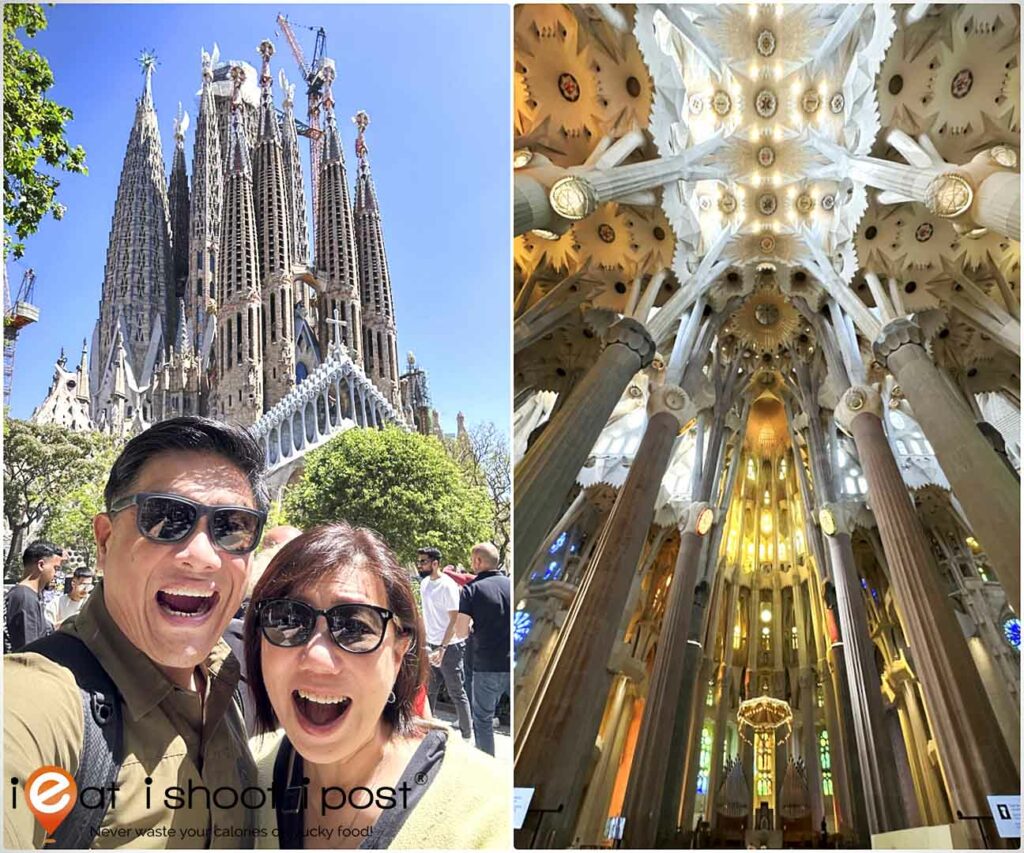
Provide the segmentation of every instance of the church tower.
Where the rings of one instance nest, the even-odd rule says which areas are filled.
[[[145,81],[143,92],[138,100],[120,178],[108,246],[101,297],[98,330],[97,377],[108,376],[116,352],[115,339],[120,330],[125,348],[127,364],[136,380],[145,383],[155,357],[149,351],[158,344],[163,332],[168,291],[173,291],[170,217],[165,168],[156,114],[152,96],[151,80],[156,58],[144,53],[142,60]],[[109,394],[109,382],[96,382],[96,392],[101,397]],[[96,412],[108,405],[108,401],[97,399]]]
[[[209,353],[200,345],[207,337],[207,311],[209,302],[216,294],[217,254],[219,250],[223,184],[222,158],[213,85],[213,58],[204,50],[201,55],[203,79],[194,142],[189,224],[190,234],[188,259],[189,269],[185,295],[186,314],[193,336],[193,343],[203,361],[209,358]]]
[[[183,112],[180,105],[174,125],[175,146],[168,192],[172,233],[173,287],[168,289],[165,302],[165,344],[170,350],[177,337],[178,315],[178,302],[184,295],[188,273],[189,253],[189,219],[190,213],[188,176],[186,171],[184,142],[189,123],[188,112]]]
[[[274,52],[273,44],[267,39],[258,46],[263,60],[260,81],[261,94],[258,116],[258,133],[254,159],[255,209],[257,229],[260,243],[259,268],[262,297],[262,328],[264,408],[269,410],[295,383],[295,373],[293,289],[290,271],[291,264],[290,227],[288,212],[287,180],[282,157],[282,140],[273,101],[270,59]]]
[[[402,406],[399,384],[396,328],[389,272],[378,203],[369,163],[365,132],[370,120],[366,112],[361,111],[352,119],[358,128],[356,151],[359,161],[359,168],[356,188],[355,223],[363,313],[363,332],[366,373],[397,410]]]
[[[241,90],[245,77],[244,67],[235,64],[231,70],[235,96],[235,109],[228,139],[222,231],[218,271],[219,286],[217,314],[217,339],[214,345],[217,359],[215,394],[211,415],[228,421],[249,426],[263,413],[261,322],[262,311],[259,276],[259,257],[250,158],[241,116]]]
[[[323,342],[333,339],[327,321],[336,313],[346,325],[341,327],[341,338],[354,362],[361,363],[363,347],[359,337],[361,314],[353,223],[343,151],[335,115],[332,85],[335,75],[334,60],[325,60],[323,73],[325,84],[324,104],[325,110],[325,128],[315,231],[316,236],[315,257],[318,278],[323,282],[318,329],[318,336]]]
[[[305,188],[294,108],[295,85],[289,83],[283,69],[279,72],[279,80],[283,93],[283,115],[281,120],[282,144],[282,159],[285,175],[292,255],[292,261],[308,266],[310,262]]]

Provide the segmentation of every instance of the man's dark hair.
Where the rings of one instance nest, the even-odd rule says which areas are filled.
[[[129,493],[142,467],[160,453],[177,451],[215,454],[237,466],[249,480],[257,510],[267,511],[269,504],[269,495],[265,479],[265,460],[263,450],[248,431],[236,426],[197,416],[185,416],[165,420],[157,423],[128,442],[113,465],[103,493],[107,509],[119,498]]]
[[[440,562],[442,558],[442,555],[438,548],[429,547],[417,549],[417,553],[426,556],[431,561],[436,561]]]
[[[90,578],[94,577],[94,573],[89,567],[85,566],[81,566],[74,570],[73,577],[76,578],[81,578],[86,577]]]
[[[23,553],[22,564],[25,569],[35,566],[38,561],[55,555],[63,557],[63,550],[59,547],[49,542],[38,540],[30,544]]]

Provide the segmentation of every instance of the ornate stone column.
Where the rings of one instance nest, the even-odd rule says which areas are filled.
[[[902,828],[906,825],[897,789],[891,783],[891,768],[896,765],[885,726],[879,675],[874,660],[874,646],[872,642],[850,539],[850,528],[845,506],[830,503],[821,510],[821,517],[832,558],[838,617],[842,627],[846,675],[848,679],[851,719],[869,830],[873,835]],[[836,418],[846,429],[845,412],[841,405],[835,411]]]
[[[872,389],[858,385],[845,392],[841,404],[849,415],[844,418],[852,432],[869,487],[869,495],[889,565],[891,583],[910,647],[913,651],[928,709],[928,714],[953,807],[974,815],[988,814],[987,795],[1019,792],[1020,780],[949,601],[938,586],[934,559],[881,425],[881,397]],[[954,419],[953,406],[946,415]]]
[[[575,597],[546,677],[529,707],[523,709],[526,716],[516,741],[515,772],[517,785],[534,787],[533,809],[562,809],[556,814],[544,814],[543,831],[537,838],[539,845],[558,849],[568,847],[586,781],[586,775],[612,680],[607,664],[618,639],[619,612],[625,601],[653,518],[657,496],[688,406],[686,394],[676,386],[654,386],[648,404],[649,419],[644,437],[593,554],[593,569],[588,572]],[[525,847],[536,829],[538,814],[532,814],[520,834],[518,844]]]
[[[898,319],[887,324],[874,344],[875,358],[890,370],[909,401],[915,418],[934,449],[938,461],[962,507],[976,537],[986,551],[1012,608],[1020,613],[1020,485],[982,434],[964,405],[952,393],[924,348],[924,338],[919,326],[909,319]]]
[[[686,724],[689,720],[696,672],[694,667],[688,680],[685,676],[686,663],[690,653],[690,635],[694,617],[694,599],[703,536],[698,531],[698,522],[708,505],[696,502],[689,508],[680,525],[681,540],[658,644],[651,681],[626,795],[624,810],[626,819],[624,845],[631,848],[646,848],[674,840],[689,728]]]
[[[517,572],[527,570],[522,561],[531,559],[557,519],[561,508],[583,464],[632,377],[652,362],[655,350],[653,341],[644,326],[633,318],[623,318],[609,328],[604,335],[604,349],[529,451],[516,469],[514,550]]]

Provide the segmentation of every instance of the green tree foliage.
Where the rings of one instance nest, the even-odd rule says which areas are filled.
[[[56,425],[41,425],[14,419],[5,419],[3,456],[4,474],[4,514],[13,538],[5,567],[5,576],[10,580],[20,575],[20,556],[26,544],[25,539],[31,527],[39,524],[62,505],[67,506],[69,495],[106,476],[110,468],[111,438],[99,433],[81,433]],[[73,544],[59,541],[55,544]]]
[[[493,422],[484,422],[477,425],[452,439],[446,439],[446,446],[450,454],[460,467],[471,484],[485,489],[490,498],[492,525],[491,540],[499,550],[499,564],[509,566],[511,539],[511,474],[509,444],[508,439]]]
[[[24,251],[23,240],[35,232],[44,216],[49,213],[56,219],[62,218],[65,208],[55,200],[59,182],[56,178],[39,170],[40,160],[51,170],[87,174],[84,150],[79,146],[72,147],[65,138],[65,125],[74,118],[71,110],[45,97],[55,80],[47,60],[34,50],[25,48],[17,36],[20,29],[30,38],[46,27],[47,21],[41,6],[33,3],[5,3],[3,7],[4,175],[4,219],[7,227],[4,237],[4,256],[21,257]]]
[[[307,456],[303,477],[285,496],[285,510],[289,521],[304,529],[319,523],[342,520],[378,531],[403,563],[412,563],[417,547],[437,546],[448,561],[469,564],[469,548],[491,535],[490,501],[486,490],[468,482],[462,471],[436,438],[390,429],[350,429]]]
[[[121,445],[108,442],[99,446],[94,457],[88,465],[97,472],[92,478],[69,490],[61,492],[48,513],[40,535],[45,539],[54,543],[86,552],[89,556],[89,564],[95,566],[95,544],[92,521],[95,515],[105,511],[103,493],[110,470],[121,449]]]

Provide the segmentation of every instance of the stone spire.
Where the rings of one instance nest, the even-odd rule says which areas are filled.
[[[367,374],[396,408],[400,408],[400,397],[398,373],[397,337],[389,272],[376,193],[370,169],[365,133],[370,121],[367,112],[359,111],[353,119],[358,129],[356,148],[359,165],[356,189],[355,214],[355,226],[363,311],[364,360]]]
[[[176,355],[189,355],[193,353],[192,339],[186,314],[184,298],[179,298],[177,309],[178,320],[177,333],[175,338],[174,351]]]
[[[86,405],[87,409],[91,404],[90,381],[90,374],[88,358],[88,348],[87,339],[83,338],[83,347],[79,366],[77,372],[77,397]]]
[[[192,171],[192,188],[189,223],[190,236],[188,257],[189,269],[185,293],[187,318],[195,337],[194,342],[197,348],[205,332],[208,301],[218,298],[216,287],[217,255],[219,249],[222,208],[222,161],[213,82],[213,59],[204,49],[201,53],[203,79],[196,127]]]
[[[261,326],[262,318],[257,233],[249,152],[241,117],[241,89],[246,73],[240,65],[231,67],[231,77],[234,84],[234,108],[228,142],[221,240],[218,270],[220,294],[217,316],[217,339],[214,343],[214,358],[218,380],[212,414],[225,420],[245,425],[251,425],[263,411]]]
[[[315,259],[318,275],[324,282],[319,331],[320,340],[327,340],[326,321],[336,309],[347,325],[342,328],[342,340],[354,361],[361,362],[363,347],[360,338],[361,310],[353,223],[344,157],[335,115],[332,83],[335,78],[334,60],[324,60],[323,76],[325,86],[323,102],[325,110],[325,126],[319,183],[318,209],[315,224]]]
[[[272,96],[272,78],[269,61],[275,50],[268,39],[258,45],[263,62],[260,80],[261,91],[258,118],[258,133],[255,151],[255,212],[261,250],[259,255],[263,324],[263,341],[266,351],[263,363],[264,408],[269,409],[295,385],[294,302],[291,269],[291,224],[289,214],[287,188],[290,182],[283,165],[282,141]]]
[[[279,82],[284,94],[281,128],[283,136],[282,159],[285,175],[292,260],[305,265],[309,265],[309,237],[307,219],[306,196],[294,109],[295,85],[289,83],[282,68],[279,72]]]
[[[272,96],[272,78],[270,70],[270,59],[274,52],[273,44],[267,39],[259,44],[259,51],[263,59],[260,80],[260,98],[257,142],[254,154],[254,194],[257,225],[262,251],[260,259],[260,281],[265,284],[269,276],[288,272],[290,268],[290,248],[285,181],[282,159],[282,143]]]
[[[173,291],[170,217],[165,170],[157,118],[152,99],[151,78],[156,62],[153,54],[143,54],[141,61],[145,78],[144,89],[138,100],[120,178],[108,246],[100,306],[100,333],[98,358],[100,371],[104,371],[114,354],[114,339],[119,327],[118,316],[122,315],[125,323],[127,358],[137,376],[142,372],[142,365],[151,344],[150,338],[157,318],[166,318],[168,292]],[[107,405],[107,401],[97,401],[96,411]]]
[[[175,146],[168,191],[172,237],[173,263],[173,288],[169,288],[167,294],[166,331],[168,347],[175,340],[177,328],[177,313],[178,301],[184,294],[187,282],[189,263],[189,185],[185,162],[185,137],[189,124],[189,114],[183,111],[180,101],[174,127]]]

